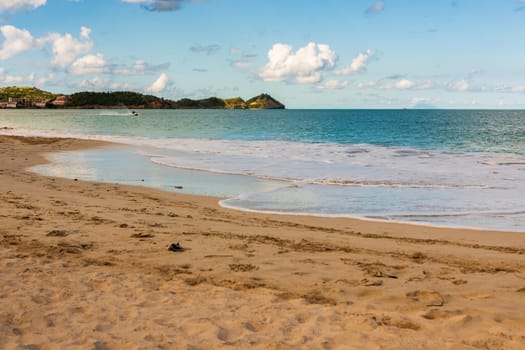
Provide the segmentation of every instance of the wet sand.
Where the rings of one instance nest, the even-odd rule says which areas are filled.
[[[44,162],[43,152],[107,146],[101,143],[67,139],[0,137],[0,349],[209,349],[232,348],[277,349],[525,349],[525,234],[440,228],[342,219],[256,214],[220,208],[216,198],[185,195],[132,186],[86,182],[42,176],[25,171],[27,167]],[[179,241],[184,252],[168,251],[167,246]]]

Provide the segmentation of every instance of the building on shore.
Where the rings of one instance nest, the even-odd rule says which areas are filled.
[[[47,103],[51,100],[47,99],[37,99],[23,98],[19,98],[9,97],[7,101],[0,101],[0,108],[47,108]]]
[[[42,99],[32,100],[32,106],[39,108],[46,108],[47,104],[50,101],[48,100]]]
[[[0,102],[0,108],[17,108],[18,106],[18,101],[19,99],[9,97],[7,101],[4,101]]]
[[[64,106],[67,102],[67,96],[65,95],[59,95],[61,96],[57,96],[51,103],[52,105],[56,107],[60,107]]]

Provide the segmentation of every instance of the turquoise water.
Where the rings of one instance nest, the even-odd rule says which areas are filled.
[[[489,110],[474,111],[470,110],[265,110],[255,111],[235,110],[231,111],[215,110],[142,110],[140,118],[129,118],[130,112],[123,110],[44,110],[40,111],[0,110],[0,126],[32,129],[53,130],[70,133],[157,137],[162,138],[211,138],[231,140],[270,140],[318,143],[367,144],[441,150],[507,152],[525,155],[525,111]]]
[[[258,211],[359,217],[373,219],[519,231],[525,232],[525,156],[525,111],[419,110],[274,110],[251,111],[237,110],[144,110],[134,119],[127,110],[0,110],[0,128],[2,133],[65,137],[69,136],[118,142],[126,146],[118,150],[84,151],[53,156],[53,165],[36,169],[43,173],[103,181],[131,183],[171,190],[175,183],[183,186],[182,192],[214,195],[227,198],[220,204],[233,208]]]

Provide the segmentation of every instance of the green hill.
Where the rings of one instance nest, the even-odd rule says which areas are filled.
[[[246,102],[248,108],[253,109],[284,109],[285,107],[283,104],[276,100],[274,98],[267,94],[262,94],[260,95],[252,98],[247,101]]]
[[[54,99],[58,95],[45,91],[39,89],[35,87],[24,87],[12,86],[10,87],[6,87],[0,88],[0,101],[5,101],[9,98],[27,99],[38,100],[50,100]]]
[[[247,107],[246,102],[240,97],[235,97],[237,98],[224,99],[225,104],[226,108],[231,109],[246,109]]]
[[[136,108],[154,108],[158,109],[174,107],[173,101],[168,100],[149,95],[144,95],[139,93],[126,91],[117,91],[115,92],[79,92],[68,96],[68,100],[66,107],[86,108],[107,107],[111,107],[126,106]]]
[[[225,103],[222,99],[215,97],[211,97],[205,99],[195,100],[184,98],[175,102],[175,108],[184,109],[225,109]]]
[[[77,92],[67,96],[62,96],[41,90],[35,87],[21,87],[14,86],[8,87],[0,88],[0,102],[4,102],[11,98],[24,99],[29,100],[28,104],[17,105],[20,108],[29,108],[33,106],[35,101],[40,100],[48,101],[47,107],[60,108],[81,108],[85,109],[94,108],[117,108],[125,106],[129,108],[139,109],[143,108],[154,109],[281,109],[286,107],[268,94],[262,94],[246,101],[239,97],[224,99],[213,97],[195,100],[187,98],[183,98],[177,101],[161,98],[151,95],[145,95],[140,93],[128,91],[100,92]],[[60,96],[56,101],[53,100]]]

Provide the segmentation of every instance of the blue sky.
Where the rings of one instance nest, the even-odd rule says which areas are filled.
[[[173,99],[185,97],[200,98],[212,96],[249,98],[263,92],[269,93],[292,108],[525,108],[525,0],[386,0],[382,1],[366,0],[103,0],[0,0],[0,86],[23,85],[35,86],[54,92],[133,90]]]

